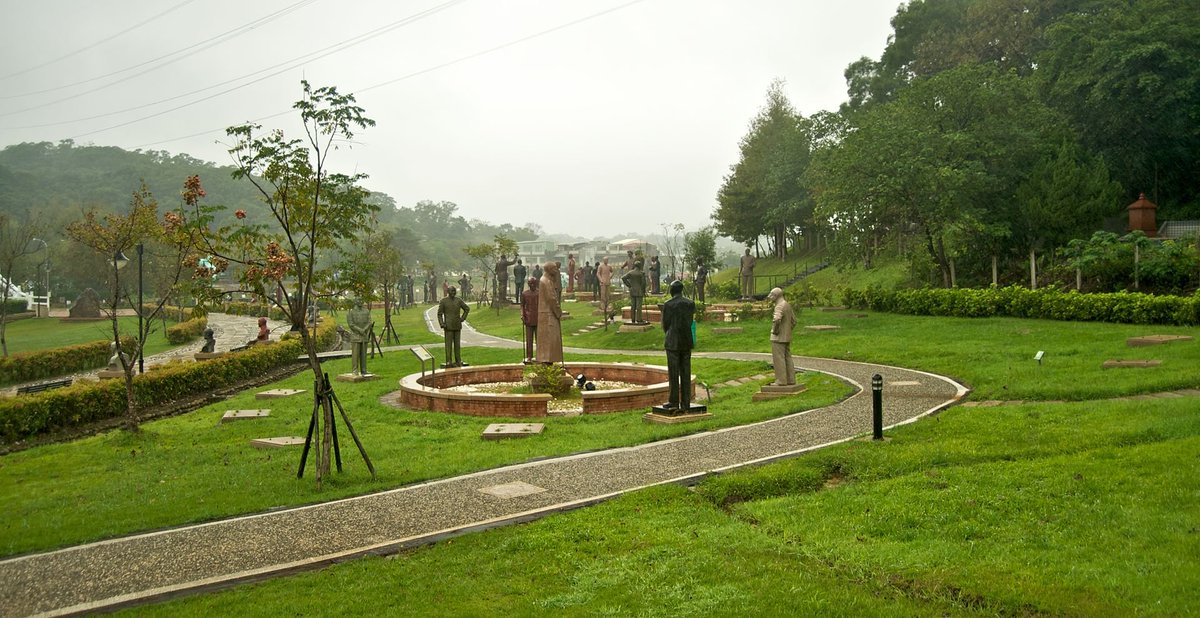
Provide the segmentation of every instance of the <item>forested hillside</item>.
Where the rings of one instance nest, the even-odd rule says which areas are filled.
[[[883,251],[907,256],[919,278],[935,285],[986,285],[997,267],[1002,281],[1028,281],[1033,259],[1061,257],[1093,284],[1108,275],[1095,271],[1109,239],[1093,236],[1143,193],[1159,206],[1158,219],[1200,219],[1200,0],[914,0],[899,7],[887,47],[878,59],[863,57],[845,69],[849,98],[840,110],[803,117],[792,108],[781,83],[771,86],[764,106],[741,143],[741,155],[722,185],[713,217],[719,233],[778,255],[821,238],[843,263],[868,266]],[[1175,247],[1190,261],[1196,258],[1195,242]]]

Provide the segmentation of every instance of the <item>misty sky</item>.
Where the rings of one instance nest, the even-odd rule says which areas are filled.
[[[591,236],[658,232],[663,224],[684,223],[690,231],[707,224],[721,180],[738,157],[738,145],[774,78],[784,79],[791,103],[803,114],[835,109],[845,99],[844,68],[860,56],[878,57],[885,45],[899,0],[487,0],[108,0],[0,0],[0,147],[27,141],[60,141],[168,151],[226,164],[224,127],[250,120],[301,137],[289,105],[300,96],[300,79],[354,93],[377,126],[361,133],[357,143],[333,156],[335,171],[368,173],[367,187],[388,193],[406,207],[424,199],[456,202],[463,217],[516,225],[537,221],[547,232]]]

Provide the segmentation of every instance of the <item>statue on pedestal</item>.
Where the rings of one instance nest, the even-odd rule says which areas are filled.
[[[573,254],[568,253],[567,272],[567,293],[574,293],[576,270],[576,262]]]
[[[756,262],[756,257],[751,255],[750,248],[747,247],[740,261],[740,275],[741,297],[745,300],[753,298],[754,292],[754,270]]]
[[[696,301],[705,302],[705,288],[707,283],[708,273],[707,267],[702,263],[698,265],[694,280],[696,292],[695,290]]]
[[[650,293],[656,295],[660,295],[661,265],[657,256],[652,256],[647,271],[650,284]]]
[[[530,277],[527,282],[529,287],[521,295],[521,312],[524,328],[525,362],[530,362],[534,360],[534,345],[536,338],[538,320],[539,302],[538,280]]]
[[[642,269],[642,261],[639,259],[634,262],[632,269],[624,274],[621,279],[628,289],[631,302],[631,318],[630,322],[633,324],[642,324],[646,323],[642,318],[642,302],[646,292],[646,276]]]
[[[676,279],[670,286],[671,298],[662,305],[662,325],[665,332],[664,346],[667,357],[669,384],[669,403],[664,407],[668,409],[690,411],[691,382],[690,362],[693,346],[692,331],[695,303],[682,295],[683,283]]]
[[[358,375],[369,375],[366,366],[368,348],[371,338],[371,331],[373,327],[373,321],[369,310],[365,309],[361,302],[356,302],[354,306],[347,314],[347,328],[349,332],[352,351],[352,366],[351,373]]]
[[[524,286],[528,277],[528,270],[520,258],[517,258],[513,270],[513,274],[515,287],[514,298],[514,302],[520,302],[523,297]]]
[[[538,284],[538,307],[536,361],[544,363],[561,363],[563,359],[561,324],[561,307],[559,298],[560,274],[558,263],[549,260],[543,267],[543,274]]]
[[[445,358],[444,362],[446,367],[459,367],[463,365],[461,358],[461,335],[462,325],[466,320],[470,310],[468,305],[457,297],[457,291],[455,287],[450,287],[447,294],[439,303],[437,314],[438,323],[443,330],[445,345]]]
[[[613,274],[613,270],[608,261],[608,257],[603,257],[601,262],[597,267],[596,271],[599,299],[603,307],[607,309],[610,299],[609,288]]]
[[[496,299],[503,303],[508,302],[507,296],[508,274],[508,268],[512,263],[507,258],[505,254],[501,254],[494,267],[497,282]]]
[[[204,343],[200,351],[202,353],[214,353],[215,349],[215,338],[213,328],[206,328],[203,332]]]
[[[789,386],[795,384],[795,371],[792,357],[790,351],[790,344],[796,320],[792,308],[784,296],[781,288],[776,287],[770,291],[767,298],[774,304],[772,327],[770,338],[775,376],[775,386]]]

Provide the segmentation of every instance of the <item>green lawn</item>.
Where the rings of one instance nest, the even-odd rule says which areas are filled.
[[[749,399],[761,383],[720,390],[713,401],[722,412],[705,422],[682,425],[653,425],[643,422],[640,410],[625,413],[546,418],[546,434],[522,441],[481,441],[480,432],[491,422],[517,421],[402,410],[380,404],[379,397],[396,390],[399,377],[420,370],[418,359],[404,350],[368,360],[368,367],[384,379],[359,383],[334,383],[337,395],[349,414],[380,476],[373,482],[353,447],[345,451],[345,473],[332,475],[319,492],[312,477],[295,479],[300,450],[260,450],[250,446],[250,439],[277,436],[304,436],[311,413],[312,375],[306,372],[271,386],[309,390],[304,394],[286,400],[255,401],[253,391],[181,416],[145,423],[137,435],[121,430],[65,443],[34,448],[0,457],[0,543],[0,555],[23,553],[145,530],[339,498],[551,456],[630,445],[762,420],[831,403],[851,393],[847,385],[823,375],[807,375],[808,392],[795,399],[753,404]],[[696,359],[693,370],[717,382],[768,371],[766,364]],[[467,349],[465,355],[475,364],[518,362],[510,350]],[[271,418],[218,424],[224,410],[271,408]],[[331,376],[349,371],[349,359],[324,363]],[[611,357],[571,357],[575,360],[636,360]]]
[[[923,370],[949,376],[975,389],[972,398],[1010,400],[1084,400],[1198,387],[1200,381],[1195,368],[1200,366],[1200,343],[1193,341],[1146,347],[1128,347],[1126,338],[1152,334],[1172,334],[1200,338],[1200,328],[1050,321],[1012,318],[948,318],[800,308],[797,313],[797,330],[791,348],[793,354],[877,363]],[[769,352],[769,322],[764,319],[737,323],[703,322],[697,328],[697,352],[729,350]],[[661,350],[662,334],[658,328],[644,333],[618,333],[615,327],[582,335],[564,334],[564,345],[588,348]],[[1102,363],[1111,359],[1162,360],[1162,366],[1148,368],[1103,369]],[[741,334],[714,334],[712,328],[742,326]],[[814,331],[804,327],[815,325],[838,326],[837,330]],[[1034,358],[1038,351],[1046,352],[1040,365]],[[499,332],[508,332],[512,325],[495,328]]]
[[[1190,615],[1200,611],[1200,462],[1200,420],[1194,398],[1154,402],[1116,401],[952,409],[932,419],[891,431],[888,443],[854,442],[825,449],[797,459],[711,478],[693,490],[672,486],[641,491],[595,507],[454,539],[388,559],[368,558],[314,572],[134,610],[138,615],[203,616],[217,613],[256,616],[305,614],[320,591],[320,604],[341,613],[428,616],[497,615],[810,616],[926,616],[967,615],[1029,616]]]
[[[64,322],[57,318],[30,318],[12,322],[6,326],[5,337],[9,354],[55,348],[112,339],[112,326],[109,320],[82,322]],[[161,352],[174,347],[167,341],[161,321],[157,320],[153,323],[155,329],[147,339],[145,352],[147,356]],[[137,317],[120,317],[119,322],[122,333],[137,333]],[[167,320],[168,327],[176,323],[172,320]]]

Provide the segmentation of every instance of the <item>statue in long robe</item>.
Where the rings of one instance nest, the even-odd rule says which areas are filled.
[[[538,285],[538,310],[536,360],[543,363],[561,363],[563,359],[563,350],[561,328],[561,308],[558,292],[560,281],[560,273],[558,264],[552,260],[544,264],[542,277]]]

